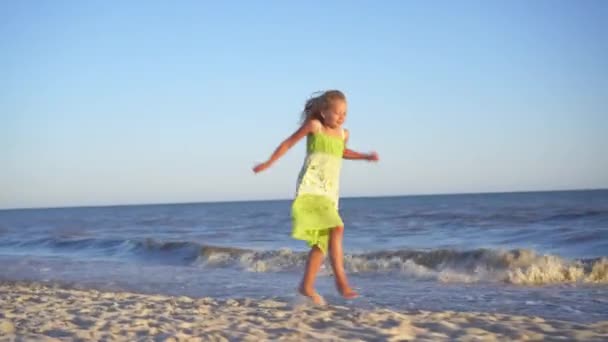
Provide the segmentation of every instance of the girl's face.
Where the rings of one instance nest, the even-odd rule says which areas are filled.
[[[324,120],[323,123],[327,126],[331,128],[337,128],[341,126],[344,122],[346,118],[347,110],[347,106],[346,101],[340,100],[335,100],[330,106],[327,110],[323,112],[323,116]]]

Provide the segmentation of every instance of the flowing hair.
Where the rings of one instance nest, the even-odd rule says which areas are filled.
[[[304,122],[314,119],[316,119],[323,123],[323,119],[322,112],[328,108],[334,101],[339,100],[345,101],[346,99],[345,95],[341,91],[337,90],[327,90],[329,91],[313,93],[313,96],[309,99],[307,101],[301,115],[301,121]]]

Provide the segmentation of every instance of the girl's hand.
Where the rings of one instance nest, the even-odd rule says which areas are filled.
[[[314,120],[307,120],[300,128],[289,137],[282,142],[275,150],[271,156],[266,162],[256,165],[253,169],[254,173],[258,173],[268,168],[275,162],[284,154],[295,144],[301,139],[306,136],[313,131],[314,127],[321,125],[318,121]]]
[[[375,162],[379,160],[379,157],[377,153],[376,152],[372,152],[368,154],[367,154],[365,159],[368,161],[372,161]]]
[[[253,168],[254,173],[258,173],[265,170],[266,169],[270,166],[268,162],[264,162],[257,165]]]

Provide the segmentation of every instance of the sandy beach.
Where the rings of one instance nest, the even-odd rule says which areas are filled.
[[[193,298],[64,288],[35,283],[1,283],[0,288],[0,341],[73,340],[88,341],[92,340],[131,341],[139,340],[170,341],[253,341],[272,340],[301,341],[305,340],[364,341],[386,340],[391,341],[413,340],[422,341],[482,341],[507,340],[608,341],[608,321],[585,324],[546,320],[542,318],[489,313],[441,312],[419,311],[400,312],[385,310],[355,309],[343,306],[317,307],[303,301],[285,302],[270,300]]]

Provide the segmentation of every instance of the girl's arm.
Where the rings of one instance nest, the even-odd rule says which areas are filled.
[[[302,125],[299,129],[281,143],[275,150],[268,160],[255,166],[253,170],[256,174],[268,168],[282,156],[294,145],[301,139],[305,136],[312,132],[313,132],[314,126],[316,122],[313,120],[309,120]]]
[[[378,161],[379,159],[378,155],[376,152],[366,153],[362,153],[354,151],[349,149],[345,149],[343,153],[343,157],[344,159],[353,160],[361,160],[374,161]]]
[[[345,147],[343,154],[343,158],[345,159],[352,160],[359,160],[378,161],[379,159],[378,155],[376,152],[366,153],[362,153],[352,150],[349,149]],[[345,146],[347,142],[349,137],[349,131],[345,129]]]

